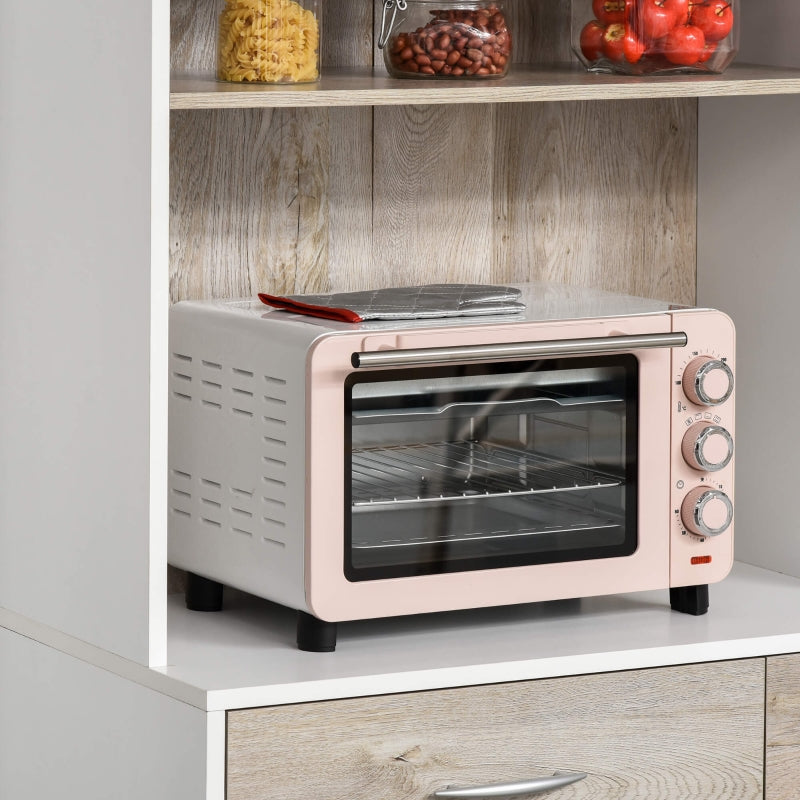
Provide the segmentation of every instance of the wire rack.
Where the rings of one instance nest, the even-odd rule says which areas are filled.
[[[619,486],[624,482],[620,477],[604,472],[579,466],[527,451],[505,446],[471,442],[438,442],[363,449],[352,453],[352,502],[355,507],[403,503],[419,503],[501,496],[574,491]]]

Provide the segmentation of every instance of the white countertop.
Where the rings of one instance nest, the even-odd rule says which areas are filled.
[[[670,611],[667,590],[565,601],[339,624],[337,650],[333,653],[303,653],[295,648],[295,612],[250,596],[226,590],[225,609],[217,614],[186,611],[180,594],[169,597],[168,666],[147,668],[0,609],[0,624],[161,692],[208,711],[470,685],[800,652],[800,580],[737,562],[730,576],[710,589],[710,613],[699,618]]]
[[[742,564],[736,564],[729,578],[710,588],[710,613],[698,618],[670,611],[667,590],[566,601],[339,624],[337,650],[333,653],[303,653],[295,648],[295,612],[239,593],[229,592],[223,612],[204,614],[185,610],[181,596],[170,597],[169,662],[163,674],[205,692],[206,709],[213,710],[566,675],[755,656],[800,651],[800,580]]]

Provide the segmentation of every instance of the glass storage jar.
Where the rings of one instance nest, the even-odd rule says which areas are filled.
[[[378,44],[383,51],[386,68],[392,77],[406,77],[440,79],[475,78],[502,78],[508,71],[511,59],[512,40],[502,3],[491,0],[384,0],[381,32]]]
[[[217,58],[217,76],[219,80],[252,83],[304,83],[318,80],[320,71],[320,27],[322,0],[222,0],[219,20]]]
[[[636,75],[690,73],[721,73],[733,61],[738,49],[741,0],[571,0],[571,28],[572,48],[584,66],[591,71]]]

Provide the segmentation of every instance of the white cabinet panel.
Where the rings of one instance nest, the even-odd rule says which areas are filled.
[[[742,4],[742,28],[740,50],[737,61],[787,67],[800,67],[800,49],[797,44],[797,33],[800,28],[800,4],[795,0],[745,0]]]
[[[800,524],[797,513],[797,454],[800,449],[800,420],[798,413],[800,374],[796,366],[798,335],[800,224],[800,97],[701,99],[698,158],[698,301],[725,310],[733,317],[737,330],[737,374],[736,559],[800,577]]]
[[[223,800],[224,714],[211,715],[0,627],[0,796],[9,800],[44,800],[50,798],[69,800]]]
[[[151,211],[166,218],[166,172],[163,179],[164,208],[153,208],[151,168],[160,165],[159,147],[166,153],[166,74],[162,101],[151,85],[153,47],[169,34],[167,18],[153,28],[150,5],[119,0],[89,0],[76,4],[42,0],[33,16],[28,5],[3,2],[0,12],[0,222],[0,605],[142,663],[163,663],[165,644],[164,583],[151,601],[151,578],[165,575],[165,534],[150,528],[151,462],[166,473],[165,452],[150,454],[150,387],[159,388],[160,403],[166,403],[164,338],[158,341],[151,372],[151,332],[160,330],[166,313],[166,243],[152,242]],[[163,142],[151,143],[154,99],[163,106]],[[151,268],[163,276],[164,290],[151,279]],[[157,494],[164,481],[154,474]],[[151,328],[151,301],[157,312]]]

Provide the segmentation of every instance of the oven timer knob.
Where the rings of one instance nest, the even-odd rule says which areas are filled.
[[[724,492],[706,487],[697,487],[687,494],[681,506],[681,519],[686,530],[690,533],[703,538],[716,536],[724,532],[731,525],[733,514],[733,507],[729,498]]]
[[[715,406],[723,403],[731,396],[734,386],[734,380],[732,371],[725,361],[707,356],[700,356],[691,361],[684,372],[682,380],[683,389],[689,400],[698,405]]]
[[[707,472],[712,472],[720,470],[727,466],[733,455],[733,439],[731,435],[724,427],[707,422],[697,422],[688,428],[683,438],[681,448],[683,457],[687,464],[694,469]]]

